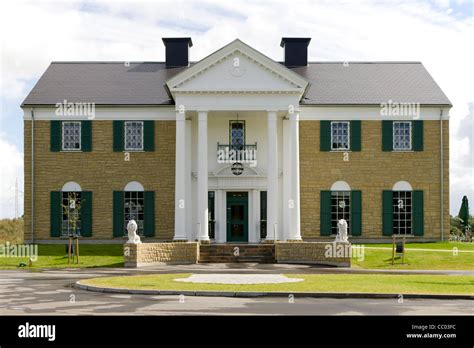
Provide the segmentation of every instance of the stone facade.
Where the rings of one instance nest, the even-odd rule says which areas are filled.
[[[362,233],[360,237],[350,237],[350,241],[385,238],[382,234],[382,190],[391,190],[396,182],[403,180],[409,182],[414,190],[424,190],[424,236],[418,239],[429,240],[441,240],[440,225],[440,121],[424,121],[424,150],[419,152],[382,152],[382,121],[377,121],[362,121],[361,143],[362,152],[349,152],[349,161],[344,161],[343,152],[322,152],[319,147],[320,129],[320,121],[300,121],[300,175],[301,197],[301,235],[304,240],[319,239],[320,235],[320,190],[329,190],[334,182],[341,180],[347,182],[353,190],[362,190]],[[449,231],[449,121],[443,121],[444,153],[444,231],[446,239]]]
[[[337,266],[350,267],[351,263],[351,243],[311,242],[277,242],[275,245],[275,254],[277,263],[302,263],[317,264]]]
[[[162,263],[179,264],[190,264],[197,263],[199,252],[199,244],[196,242],[171,242],[167,243],[152,243],[130,244],[124,244],[124,253],[125,267],[138,267]]]
[[[362,121],[362,152],[349,152],[349,161],[344,161],[342,152],[321,152],[319,148],[319,121],[300,121],[299,133],[300,149],[301,235],[305,241],[328,239],[320,236],[320,190],[329,190],[334,181],[345,180],[353,190],[362,190],[362,236],[351,237],[351,241],[383,239],[382,230],[382,191],[391,189],[396,182],[404,180],[410,183],[414,190],[424,190],[424,236],[417,238],[425,240],[440,240],[440,121],[424,120],[424,152],[382,152],[381,121]],[[50,152],[50,121],[35,121],[35,240],[50,240],[50,191],[60,191],[65,182],[74,181],[80,184],[83,190],[93,192],[92,237],[86,239],[113,239],[112,192],[122,190],[129,181],[139,181],[147,191],[155,191],[155,240],[160,241],[172,240],[174,235],[175,143],[175,121],[155,121],[155,152],[130,152],[130,160],[126,162],[124,152],[113,152],[113,130],[112,121],[96,120],[92,122],[92,152]],[[25,204],[25,240],[31,240],[31,120],[24,120]],[[444,229],[446,238],[449,230],[449,121],[443,121],[444,149]]]
[[[50,191],[61,191],[63,185],[69,181],[78,182],[83,191],[93,191],[92,237],[87,239],[113,239],[113,221],[112,217],[113,191],[121,191],[129,181],[139,181],[146,191],[155,191],[155,238],[159,240],[172,240],[174,233],[174,205],[175,151],[175,121],[155,121],[155,152],[129,152],[130,160],[126,161],[125,152],[113,152],[113,128],[112,121],[92,120],[92,152],[50,152],[50,121],[34,121],[35,131],[35,197],[34,201],[35,217],[35,239],[45,240],[50,238]],[[24,191],[25,221],[25,240],[31,240],[31,121],[24,120],[24,149],[25,187]]]

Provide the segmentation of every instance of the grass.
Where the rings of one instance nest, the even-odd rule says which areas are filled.
[[[24,220],[21,218],[17,219],[0,219],[0,244],[6,243],[7,241],[13,244],[23,243],[23,239],[24,233],[23,234],[24,226]]]
[[[206,291],[231,291],[270,292],[300,292],[379,293],[414,294],[473,294],[474,284],[474,276],[416,275],[392,275],[324,274],[311,275],[303,274],[292,274],[286,276],[305,279],[301,282],[281,284],[230,285],[224,284],[200,284],[176,282],[172,279],[187,277],[191,274],[164,274],[162,275],[150,275],[106,277],[82,280],[81,284],[103,287],[137,289],[171,290],[182,291],[188,290],[193,291],[201,290]]]
[[[359,260],[356,258],[352,258],[352,268],[375,269],[390,269],[397,270],[401,269],[414,270],[474,270],[474,248],[474,243],[448,242],[438,242],[436,243],[414,243],[406,244],[406,252],[403,266],[400,258],[396,258],[394,266],[391,264],[392,250],[392,244],[365,244],[366,247],[363,260]],[[458,250],[457,256],[454,252],[436,251],[437,250],[452,250],[455,246]],[[389,248],[388,250],[370,249],[372,248]],[[429,249],[427,250],[411,250],[413,249]],[[461,252],[463,251],[473,251],[473,252]]]
[[[474,252],[460,252],[456,255],[451,252],[437,251],[435,250],[452,250],[454,246],[460,251],[474,251],[474,243],[447,242],[419,243],[408,244],[404,266],[399,258],[395,260],[395,265],[391,265],[391,244],[366,244],[364,260],[352,259],[352,267],[362,269],[387,269],[398,270],[402,269],[419,270],[474,270]],[[118,244],[109,245],[97,244],[81,244],[80,249],[80,265],[71,264],[70,267],[122,267],[124,263],[122,245]],[[33,263],[33,268],[61,268],[68,267],[65,244],[59,245],[39,245],[38,260]],[[15,269],[21,262],[28,264],[28,258],[3,258],[0,247],[0,269]],[[370,248],[390,248],[386,250],[372,249]],[[422,251],[413,249],[429,249]]]
[[[68,267],[81,268],[104,267],[123,267],[124,263],[123,252],[123,246],[120,244],[106,245],[99,244],[95,245],[85,244],[79,246],[80,264],[72,264],[68,266],[68,261],[65,244],[59,245],[39,245],[38,250],[38,260],[33,263],[32,268],[63,268]],[[0,257],[0,269],[13,269],[18,267],[19,263],[23,262],[28,264],[28,258]]]

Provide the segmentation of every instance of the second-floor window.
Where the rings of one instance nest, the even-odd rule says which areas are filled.
[[[62,150],[66,151],[81,150],[81,122],[62,122]]]
[[[393,122],[393,150],[412,150],[411,141],[411,122]]]
[[[144,132],[143,131],[143,122],[139,121],[138,122],[132,121],[134,122],[125,122],[124,125],[125,129],[124,134],[125,147],[124,145],[125,150],[143,150],[143,143],[144,145],[143,136]]]
[[[244,148],[245,142],[245,122],[243,121],[230,121],[230,144],[232,148],[233,149],[237,150],[241,150]]]
[[[349,137],[350,131],[349,126],[350,128],[350,122],[331,122],[331,150],[350,150],[350,141]]]

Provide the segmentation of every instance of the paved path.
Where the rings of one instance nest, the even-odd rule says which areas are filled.
[[[66,315],[83,314],[106,315],[146,314],[159,315],[181,314],[202,315],[279,315],[283,314],[304,315],[472,315],[474,311],[474,301],[464,300],[399,299],[341,299],[319,298],[296,298],[292,299],[280,298],[235,298],[160,296],[97,293],[72,288],[71,284],[81,279],[102,276],[174,272],[179,273],[213,273],[217,272],[228,273],[315,273],[316,268],[305,266],[273,265],[243,265],[207,264],[205,265],[173,266],[163,266],[145,270],[111,269],[94,269],[52,270],[39,272],[17,271],[0,271],[0,315]]]

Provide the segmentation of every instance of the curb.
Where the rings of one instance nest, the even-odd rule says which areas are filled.
[[[342,293],[290,292],[244,292],[222,291],[211,291],[207,290],[199,291],[193,291],[185,290],[181,291],[175,290],[135,290],[124,288],[106,288],[81,284],[79,281],[73,284],[73,288],[89,291],[107,293],[134,294],[149,295],[175,295],[194,296],[217,297],[233,297],[244,298],[267,297],[287,297],[291,296],[298,297],[323,298],[340,298],[344,299],[355,298],[398,299],[401,297],[405,298],[422,299],[445,299],[443,300],[453,299],[474,300],[474,295],[429,294],[404,294],[382,293]]]

